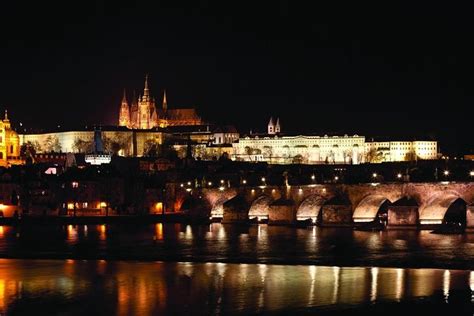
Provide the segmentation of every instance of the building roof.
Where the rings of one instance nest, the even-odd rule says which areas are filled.
[[[213,132],[214,133],[238,133],[237,129],[232,125],[223,125],[225,126],[220,126],[214,129]]]
[[[200,121],[201,119],[199,115],[197,113],[196,109],[192,108],[181,108],[179,109],[169,109],[165,110],[161,109],[157,109],[160,118],[163,118],[169,120],[196,120]]]
[[[166,131],[170,133],[211,133],[210,130],[211,130],[209,125],[177,125],[175,126],[169,126],[165,128]]]

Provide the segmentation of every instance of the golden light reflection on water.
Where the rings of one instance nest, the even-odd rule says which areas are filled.
[[[403,294],[404,276],[404,269],[402,269],[398,268],[397,270],[396,268],[396,284],[395,286],[396,290],[396,294],[395,296],[396,300],[400,300],[401,299]]]
[[[377,297],[378,276],[378,269],[377,267],[373,267],[372,269],[371,267],[371,292],[370,297],[371,295],[371,301],[375,301]]]
[[[395,301],[419,297],[432,296],[441,291],[448,299],[454,289],[467,289],[474,287],[474,275],[472,271],[425,269],[356,268],[316,266],[295,266],[251,264],[197,263],[130,262],[70,260],[12,260],[0,259],[0,314],[14,312],[13,308],[39,299],[60,309],[60,313],[75,312],[67,309],[74,305],[69,303],[77,299],[84,300],[84,304],[79,304],[86,315],[90,308],[108,307],[107,311],[94,311],[109,314],[127,315],[132,314],[186,314],[194,310],[204,314],[275,312],[285,309],[325,306],[333,304],[363,304],[380,301]]]
[[[97,226],[98,227],[99,235],[99,240],[106,240],[107,234],[107,227],[105,224]]]
[[[155,236],[157,240],[163,240],[163,224],[161,223],[157,223],[155,226]]]
[[[450,280],[450,272],[449,270],[445,270],[443,276],[443,294],[447,302],[448,296],[449,298]]]

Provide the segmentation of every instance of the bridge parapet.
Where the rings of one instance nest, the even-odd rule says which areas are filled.
[[[415,201],[419,208],[419,221],[423,224],[435,219],[437,224],[444,216],[449,206],[453,202],[455,197],[463,200],[467,205],[474,204],[474,182],[450,183],[440,182],[438,183],[385,183],[363,184],[318,184],[299,186],[268,186],[225,188],[212,188],[196,189],[189,193],[184,190],[176,189],[176,196],[181,198],[185,196],[205,199],[216,216],[224,217],[224,210],[223,206],[225,202],[238,195],[249,205],[248,209],[249,217],[268,218],[269,207],[272,202],[282,198],[294,201],[297,219],[317,218],[325,202],[335,197],[345,198],[349,203],[346,208],[350,207],[355,221],[362,219],[367,221],[374,218],[381,206],[386,201],[392,203],[406,197]],[[474,227],[474,214],[471,219],[468,214],[467,218],[468,226]],[[412,223],[413,215],[409,221]]]

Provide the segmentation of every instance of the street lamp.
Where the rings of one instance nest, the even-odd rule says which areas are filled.
[[[372,176],[374,179],[377,178],[377,173],[374,172],[372,175]]]
[[[471,170],[469,173],[470,177],[474,177],[474,170]]]
[[[338,175],[337,177],[336,175],[334,178],[335,181],[338,181],[339,179]]]
[[[398,179],[401,179],[402,178],[402,174],[400,173],[398,173],[397,176]]]
[[[444,170],[443,174],[445,175],[443,176],[449,176],[450,173],[449,170]]]
[[[311,175],[311,180],[313,180],[314,182],[315,178],[315,175],[313,175],[315,174]]]
[[[247,182],[244,178],[242,182],[244,184],[244,186]]]

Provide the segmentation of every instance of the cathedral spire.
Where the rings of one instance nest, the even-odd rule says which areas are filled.
[[[166,90],[164,90],[163,100],[162,107],[165,112],[167,109],[167,103],[166,94]]]
[[[124,87],[123,93],[122,104],[127,103],[126,93],[126,89]]]
[[[147,101],[149,97],[149,93],[148,80],[148,74],[146,74],[145,79],[144,91],[143,96],[144,101]]]
[[[8,113],[7,109],[5,109],[5,113],[4,118],[5,121],[8,121]]]
[[[130,121],[130,109],[127,100],[126,95],[126,91],[124,88],[124,92],[123,97],[121,103],[119,114],[119,126],[125,126],[129,127],[131,126]]]

